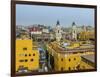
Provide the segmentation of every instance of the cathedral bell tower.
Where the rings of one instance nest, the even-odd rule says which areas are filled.
[[[58,20],[56,24],[55,33],[56,41],[60,42],[60,41],[62,37],[62,32],[59,20]]]
[[[73,22],[72,25],[72,38],[73,40],[77,40],[77,28],[75,22]]]

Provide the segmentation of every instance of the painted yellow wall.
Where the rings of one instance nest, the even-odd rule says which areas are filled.
[[[37,48],[34,43],[34,46],[32,45],[32,40],[16,40],[16,71],[18,71],[19,68],[19,66],[23,66],[28,68],[28,70],[38,70],[39,67],[39,53]],[[20,62],[20,60],[23,60],[24,62]],[[33,61],[30,60],[33,59]],[[27,60],[27,62],[24,61]],[[27,48],[26,50],[25,48]],[[33,47],[34,47],[34,48]],[[24,48],[24,49],[23,49]],[[26,56],[25,56],[26,55]]]
[[[83,31],[81,33],[80,31],[79,38],[81,40],[86,40],[91,39],[95,39],[95,33],[92,31],[85,31],[87,32]]]
[[[57,66],[55,68],[56,71],[62,71],[62,67],[63,69],[63,71],[68,70],[69,70],[70,67],[70,70],[75,70],[75,68],[81,61],[81,57],[78,55],[74,55],[70,54],[72,55],[59,54],[57,57],[57,60],[55,56],[54,58],[55,60],[55,64],[53,65]],[[69,60],[70,60],[70,61],[69,62]]]
[[[93,53],[95,52],[84,52],[82,53],[78,52],[74,54],[72,53],[68,54],[70,53],[63,53],[63,51],[60,51],[62,53],[59,53],[59,48],[58,50],[57,47],[58,44],[51,44],[47,45],[47,47],[49,54],[53,56],[54,58],[54,70],[56,71],[64,71],[73,70],[77,70],[76,66],[77,67],[79,64],[80,66],[81,67],[79,68],[84,69],[82,68],[84,64],[84,67],[92,69],[90,68],[94,68],[93,67],[85,63],[81,60],[81,55],[95,54]],[[70,47],[75,48],[73,47],[78,47],[79,45],[79,43],[75,43],[74,45],[76,46],[71,45],[73,46]],[[70,62],[69,60],[70,58]],[[63,70],[62,69],[63,67]]]

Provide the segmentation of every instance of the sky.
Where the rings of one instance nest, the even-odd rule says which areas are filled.
[[[94,9],[90,8],[80,8],[66,7],[50,6],[34,5],[17,4],[16,4],[16,25],[22,25],[27,26],[35,24],[42,24],[50,26],[52,26],[56,25],[57,20],[61,21],[60,22],[60,25],[64,27],[68,26],[67,27],[71,26],[72,22],[75,22],[77,26],[78,25],[87,25],[94,26]]]

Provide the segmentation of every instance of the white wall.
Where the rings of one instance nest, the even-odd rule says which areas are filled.
[[[10,10],[10,0],[0,0],[0,77],[10,77],[10,64],[11,66],[10,61],[11,61],[10,58],[11,54],[10,47],[11,49],[10,44],[10,43],[11,41],[10,42],[11,37],[10,39],[11,35],[10,33],[11,29],[11,17],[10,13],[11,15]],[[99,77],[100,69],[100,50],[99,52],[100,48],[100,37],[99,33],[100,35],[100,29],[99,31],[100,27],[100,1],[98,0],[29,0],[32,1],[36,1],[51,2],[65,3],[78,4],[82,4],[93,5],[97,5],[98,7],[98,17],[97,15],[98,19],[98,24],[97,22],[98,28],[97,27],[98,33],[97,31],[98,35],[98,46],[97,51],[98,49],[98,55],[97,53],[98,57],[98,70],[97,72],[93,72],[77,73],[63,74],[59,74],[53,75],[55,74],[51,75],[44,75],[40,76],[40,75],[36,77],[54,77],[52,76],[58,77],[62,77],[60,76],[65,77]]]

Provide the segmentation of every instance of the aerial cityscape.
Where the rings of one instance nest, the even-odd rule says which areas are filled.
[[[16,22],[17,20],[16,27],[16,71],[17,73],[36,72],[44,72],[63,71],[72,71],[79,70],[77,71],[91,69],[95,69],[95,32],[94,21],[91,20],[92,23],[90,23],[89,18],[86,19],[87,22],[86,23],[81,21],[81,19],[84,20],[81,18],[82,14],[81,16],[80,14],[80,19],[78,19],[82,22],[78,24],[77,25],[78,21],[74,21],[69,18],[70,22],[70,23],[67,24],[67,19],[66,20],[64,19],[65,22],[63,22],[59,16],[55,15],[53,16],[56,20],[54,21],[53,19],[53,22],[49,23],[50,19],[52,21],[52,19],[41,18],[42,16],[46,17],[43,15],[37,15],[38,17],[36,18],[35,18],[31,16],[30,15],[28,20],[28,16],[27,11],[25,11],[26,8],[22,10],[23,14],[25,12],[27,13],[23,15],[23,17],[24,15],[23,22],[21,22],[19,20],[21,16],[21,20],[22,19],[21,15],[19,15],[21,12],[21,10],[17,10],[17,14],[19,14],[15,17],[17,17]],[[45,13],[47,12],[41,8],[45,8],[42,6],[34,6],[42,9],[42,10],[39,11],[44,11]],[[29,25],[30,19],[32,19],[33,18],[37,20],[32,20],[32,21]],[[22,7],[28,7],[24,5],[24,6],[22,5]],[[30,13],[31,11],[27,8],[27,9]],[[50,7],[49,5],[49,8],[53,8],[55,7]],[[34,9],[33,6],[31,10]],[[30,6],[31,8],[31,5],[27,6],[29,7]],[[33,11],[32,14],[35,14]],[[86,17],[84,16],[83,16],[84,19]],[[44,21],[47,21],[45,24]],[[88,23],[89,22],[90,24],[85,24]],[[27,16],[25,19],[26,14]],[[65,15],[63,18],[66,17]],[[79,16],[79,14],[76,15]],[[65,25],[66,23],[67,25],[67,26]],[[47,7],[46,5],[45,7]],[[65,7],[64,9],[66,9]],[[39,10],[38,8],[37,10]],[[47,13],[49,13],[48,11]],[[85,14],[87,13],[83,13]],[[91,19],[91,15],[90,16]],[[39,21],[38,20],[39,17]],[[29,22],[27,21],[29,20]],[[28,23],[26,24],[24,23]],[[19,5],[18,6],[19,8]],[[87,14],[88,15],[89,13]],[[86,16],[87,17],[89,16]],[[93,17],[95,16],[92,16]],[[40,22],[42,23],[39,23]]]

